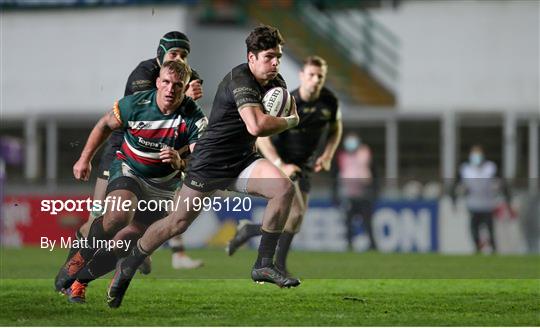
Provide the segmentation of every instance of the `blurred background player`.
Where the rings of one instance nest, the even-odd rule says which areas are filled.
[[[324,87],[328,69],[326,61],[317,55],[305,58],[302,69],[299,74],[301,85],[290,94],[296,99],[298,113],[300,120],[298,126],[271,137],[258,138],[257,145],[262,154],[279,168],[294,181],[296,191],[292,207],[283,232],[279,240],[276,255],[276,267],[288,275],[286,260],[294,235],[299,232],[307,208],[308,196],[311,188],[310,177],[313,172],[328,171],[330,167],[335,152],[341,140],[342,126],[341,117],[338,106],[338,100],[332,91]],[[261,225],[252,223],[246,220],[240,223],[235,235],[226,248],[229,255],[233,255],[237,249],[252,237],[261,235]],[[323,148],[322,154],[316,150]]]
[[[291,115],[286,117],[276,117],[265,114],[261,101],[265,93],[270,89],[277,86],[286,88],[285,82],[279,73],[279,69],[283,39],[277,28],[262,25],[253,29],[246,39],[247,55],[248,62],[236,66],[224,77],[217,90],[207,130],[195,148],[188,166],[187,176],[177,197],[185,201],[179,201],[180,207],[164,219],[157,221],[151,225],[128,256],[118,261],[116,271],[108,290],[108,303],[111,308],[119,307],[136,270],[146,257],[172,236],[183,233],[198,216],[202,208],[188,205],[206,197],[211,197],[216,190],[227,189],[264,197],[268,200],[263,219],[262,235],[257,258],[251,272],[252,279],[256,282],[270,282],[282,287],[295,287],[301,284],[299,280],[282,274],[274,265],[274,257],[278,240],[282,232],[291,207],[294,195],[294,188],[289,178],[268,160],[263,158],[254,150],[257,137],[273,135],[296,126],[299,120],[293,101]]]
[[[483,147],[480,145],[473,145],[470,150],[468,161],[461,164],[459,172],[459,180],[457,185],[462,185],[465,190],[465,194],[466,206],[470,214],[470,229],[477,253],[481,252],[484,245],[480,237],[480,229],[483,225],[487,228],[489,236],[489,240],[487,244],[495,254],[497,250],[497,244],[494,231],[494,226],[493,217],[494,211],[501,201],[501,191],[504,195],[504,198],[509,209],[510,209],[510,195],[509,190],[503,180],[498,177],[497,166],[494,162],[490,161],[485,158]],[[455,199],[455,192],[456,188],[454,188],[453,198]]]
[[[173,200],[175,191],[181,183],[181,172],[185,169],[186,163],[180,156],[181,149],[193,149],[203,132],[207,121],[202,111],[193,100],[184,94],[187,87],[191,71],[188,65],[181,61],[173,61],[164,62],[156,82],[157,89],[152,89],[125,97],[115,103],[111,112],[106,114],[96,125],[92,131],[78,161],[74,165],[73,172],[76,179],[87,181],[91,171],[91,161],[98,149],[113,130],[124,129],[124,141],[117,156],[110,168],[111,175],[106,193],[108,197],[124,202],[129,200],[131,205],[128,210],[123,209],[124,205],[104,210],[104,214],[93,221],[88,234],[88,240],[130,240],[134,241],[140,237],[151,223],[164,217],[167,212],[166,208],[150,211],[139,210],[138,205],[141,200],[150,201]],[[89,242],[89,247],[82,248],[77,252],[63,269],[62,288],[71,288],[70,300],[77,302],[84,302],[84,290],[89,281],[97,278],[113,269],[117,258],[125,256],[129,249],[103,250],[93,246],[93,242]],[[79,281],[71,286],[76,277]],[[81,272],[84,265],[88,270]],[[124,234],[116,234],[123,229]]]
[[[378,185],[376,178],[371,149],[368,145],[364,144],[356,133],[351,132],[346,135],[343,140],[343,149],[337,156],[339,171],[338,175],[340,199],[344,200],[343,204],[345,211],[348,249],[353,251],[354,227],[355,218],[359,215],[361,218],[363,227],[369,238],[369,250],[377,250],[377,245],[373,234],[372,223],[372,218],[374,207],[378,192]]]
[[[167,33],[160,39],[157,50],[157,56],[139,63],[129,76],[126,85],[124,96],[130,95],[155,88],[155,84],[161,67],[164,62],[172,60],[180,60],[186,62],[190,51],[190,42],[188,38],[184,33],[177,31],[172,31]],[[98,174],[94,191],[93,199],[103,201],[105,198],[109,175],[109,168],[117,153],[124,139],[124,134],[123,130],[113,131],[102,154],[98,169]],[[195,268],[203,265],[202,260],[195,260],[186,255],[181,237],[170,240],[169,244],[173,253],[172,258],[172,266],[177,269],[188,268]],[[195,100],[203,97],[202,81],[197,72],[193,70],[188,89],[185,94]],[[86,238],[90,227],[94,219],[102,214],[100,213],[90,213],[88,220],[79,229],[76,233],[77,239]],[[141,272],[147,274],[151,272],[150,259],[149,257],[141,267]],[[78,249],[73,247],[69,252],[66,260],[64,266]]]

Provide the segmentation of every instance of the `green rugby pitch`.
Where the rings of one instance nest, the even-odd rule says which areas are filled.
[[[192,250],[189,255],[205,260],[205,267],[193,270],[173,270],[170,266],[170,252],[162,249],[153,255],[154,272],[148,276],[136,275],[120,309],[109,309],[105,302],[105,292],[109,277],[93,282],[87,291],[87,304],[72,304],[53,291],[53,278],[65,255],[65,251],[50,252],[36,248],[0,249],[0,325],[19,326],[390,326],[540,326],[540,256],[448,256],[428,254],[335,253],[294,251],[290,257],[290,269],[302,278],[303,284],[295,289],[280,289],[270,284],[258,285],[248,279],[251,265],[257,254],[252,250],[241,250],[233,257],[227,257],[222,249]]]

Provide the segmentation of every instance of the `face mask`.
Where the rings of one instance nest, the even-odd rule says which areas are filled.
[[[471,153],[469,156],[469,162],[472,164],[477,166],[481,164],[483,160],[483,155],[480,153]]]
[[[357,138],[353,137],[348,137],[350,138],[345,139],[344,143],[344,147],[347,151],[351,152],[355,150],[360,146],[360,142]]]

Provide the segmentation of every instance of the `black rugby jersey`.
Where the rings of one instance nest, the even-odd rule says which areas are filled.
[[[313,166],[318,147],[327,139],[329,126],[336,121],[338,113],[338,100],[332,91],[323,86],[319,98],[311,102],[305,102],[300,98],[299,89],[294,90],[291,94],[296,100],[297,110],[300,120],[298,125],[279,134],[271,137],[272,142],[276,149],[279,155],[285,163],[292,163],[297,165],[304,169],[311,170]]]
[[[138,65],[132,72],[128,78],[125,89],[124,97],[139,92],[157,88],[156,87],[156,80],[159,76],[159,73],[161,68],[158,63],[156,58],[152,58],[141,62]],[[123,143],[123,130],[114,130],[112,133],[108,141],[108,148],[103,156],[108,157],[112,159]],[[200,77],[196,71],[192,69],[192,74],[190,80],[190,82],[194,80],[200,79]]]
[[[202,138],[198,141],[189,163],[188,172],[199,176],[221,178],[236,177],[244,167],[253,161],[253,156],[257,156],[255,149],[256,136],[251,136],[237,109],[246,104],[260,104],[266,91],[274,87],[280,86],[286,88],[286,84],[281,75],[270,81],[264,87],[259,84],[249,68],[248,64],[244,63],[234,68],[223,79],[219,85],[214,100],[208,126]]]

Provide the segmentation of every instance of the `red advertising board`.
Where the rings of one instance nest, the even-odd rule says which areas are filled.
[[[0,243],[5,246],[39,245],[42,236],[50,239],[59,241],[61,237],[70,237],[74,236],[76,229],[85,222],[89,213],[84,202],[89,196],[41,196],[34,195],[30,196],[5,196],[2,212],[0,236]],[[65,207],[61,211],[60,207]]]

